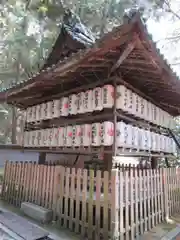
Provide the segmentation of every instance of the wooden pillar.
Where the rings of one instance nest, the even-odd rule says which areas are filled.
[[[73,166],[74,167],[84,169],[84,160],[86,157],[87,156],[80,155],[78,154],[75,159]]]
[[[170,167],[170,164],[167,157],[165,157],[165,161],[166,167],[170,168],[168,167]]]
[[[39,164],[45,164],[46,160],[46,153],[44,152],[43,152],[39,153],[38,165]]]
[[[158,165],[158,158],[156,157],[152,157],[151,160],[151,167],[152,169],[156,169]]]
[[[118,239],[119,237],[119,220],[120,222],[119,215],[119,208],[120,210],[119,203],[119,175],[118,175],[119,173],[117,169],[115,167],[115,162],[112,158],[117,156],[117,151],[117,111],[116,107],[117,103],[117,87],[116,78],[114,81],[114,106],[113,110],[114,120],[114,140],[112,148],[111,164],[112,164],[111,177],[112,182],[111,185],[112,191],[111,211],[112,211],[111,218],[111,226],[112,232],[111,239]]]
[[[117,85],[116,78],[113,83],[114,87],[114,103],[113,112],[114,120],[113,118],[114,128],[114,139],[112,149],[112,158],[114,157],[116,157],[117,153],[117,107],[116,109],[117,103]],[[112,162],[112,167],[114,167],[114,164],[113,159],[111,160]]]
[[[105,154],[104,155],[104,160],[103,158],[104,164],[104,171],[111,171],[112,169],[112,154],[107,154],[109,153]]]

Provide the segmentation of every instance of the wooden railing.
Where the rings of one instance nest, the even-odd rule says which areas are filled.
[[[114,170],[107,172],[69,168],[65,168],[61,166],[52,166],[40,165],[32,163],[20,163],[22,162],[13,163],[7,162],[5,169],[2,196],[7,202],[19,207],[22,201],[29,201],[41,206],[52,209],[54,214],[54,220],[58,221],[60,225],[82,234],[83,236],[87,235],[89,239],[101,239],[101,235],[105,239],[117,237],[124,240],[129,239],[133,239],[163,221],[168,214],[172,214],[179,209],[180,203],[180,177],[179,172],[175,169],[161,169],[153,170],[149,169],[145,170],[137,169],[127,170]]]

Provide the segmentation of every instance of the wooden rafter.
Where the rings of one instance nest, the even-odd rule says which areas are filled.
[[[147,68],[137,67],[133,65],[134,66],[127,64],[126,65],[124,64],[120,66],[120,69],[129,70],[141,72],[150,73],[157,74],[157,72],[152,68]]]
[[[104,59],[104,63],[99,64],[89,63],[84,64],[79,67],[80,68],[90,68],[88,69],[95,68],[102,68],[109,67],[109,64],[104,64],[106,63],[106,59]]]
[[[139,44],[144,51],[143,52],[144,54],[147,58],[148,59],[150,60],[152,65],[155,67],[156,67],[157,70],[161,73],[162,73],[162,69],[158,64],[155,59],[156,58],[151,55],[152,53],[153,52],[149,52],[147,48],[146,50],[146,48],[140,40],[141,39],[136,40],[138,41],[138,46]]]
[[[148,61],[141,60],[137,58],[138,59],[132,58],[127,58],[124,62],[123,64],[130,64],[135,66],[135,64],[138,68],[140,66],[138,66],[139,64],[142,68],[142,66],[148,67],[153,65],[150,63],[152,62]]]
[[[164,86],[171,87],[172,85],[163,81],[160,81],[158,77],[159,76],[153,76],[152,78],[152,75],[138,74],[137,75],[137,71],[139,73],[138,69],[137,68],[136,76],[133,76],[132,78],[137,80],[139,81],[140,79],[144,79],[142,83],[144,86],[146,83],[150,84],[148,83],[156,84],[156,89],[158,84],[158,86],[162,86],[160,85]]]
[[[161,104],[167,107],[170,107],[176,110],[177,111],[178,110],[180,112],[179,108],[171,105],[172,104],[168,104],[164,102],[160,102]]]
[[[115,70],[119,68],[119,67],[128,56],[132,51],[135,47],[136,43],[136,38],[131,42],[129,43],[123,52],[124,53],[121,53],[118,59],[112,67],[110,71],[110,74],[115,71]]]

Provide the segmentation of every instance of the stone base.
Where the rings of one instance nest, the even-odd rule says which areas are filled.
[[[52,210],[47,209],[40,206],[36,205],[32,203],[27,202],[23,202],[21,205],[21,209],[25,215],[26,215],[42,223],[50,223],[52,220],[53,214]]]

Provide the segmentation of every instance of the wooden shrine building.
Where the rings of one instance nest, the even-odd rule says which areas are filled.
[[[23,127],[23,135],[18,144],[25,148],[30,148],[40,152],[50,152],[62,154],[77,155],[74,166],[80,157],[89,156],[89,162],[94,161],[105,163],[105,169],[112,167],[112,159],[117,160],[116,156],[157,157],[172,157],[175,152],[175,143],[171,133],[174,126],[173,118],[180,115],[180,82],[156,47],[149,34],[138,12],[124,18],[124,24],[107,33],[100,40],[95,40],[92,34],[86,27],[82,25],[78,18],[70,13],[66,13],[60,34],[43,68],[29,79],[1,92],[0,99],[23,110],[25,114],[25,123]]]

